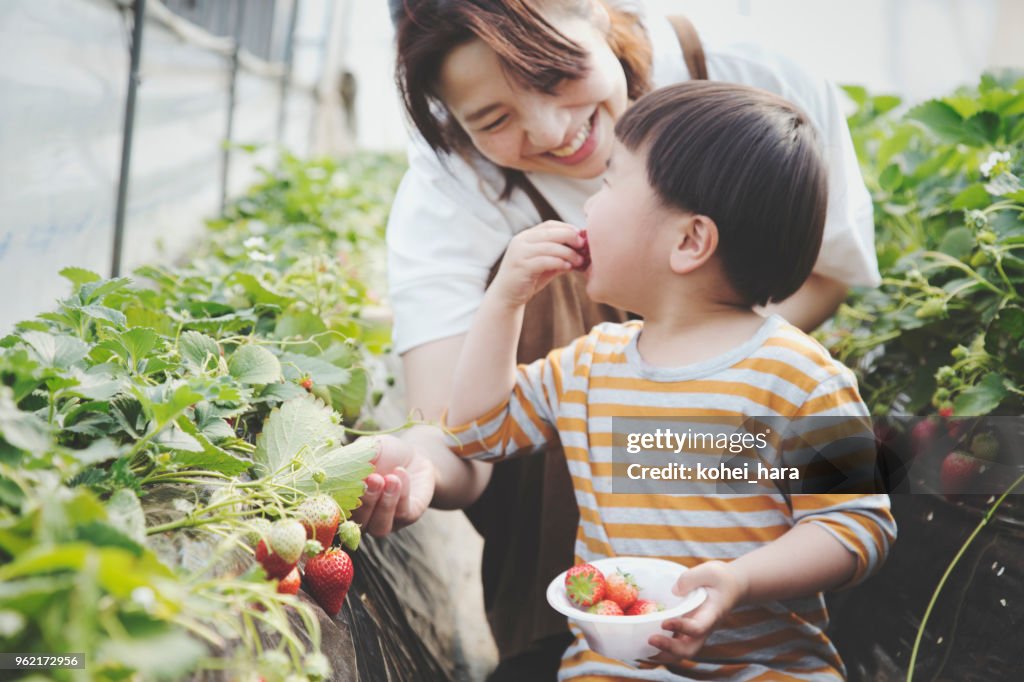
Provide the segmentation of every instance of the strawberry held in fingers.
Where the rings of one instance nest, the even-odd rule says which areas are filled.
[[[578,607],[587,608],[604,599],[606,592],[606,578],[597,568],[590,564],[584,563],[573,567],[566,573],[565,586],[569,600]]]
[[[318,540],[324,548],[331,547],[341,519],[341,510],[336,501],[328,495],[321,494],[303,501],[297,508],[299,518],[306,531],[307,538]]]
[[[606,576],[606,598],[615,602],[625,611],[638,599],[639,593],[637,585],[632,575],[618,570],[614,573]]]
[[[591,261],[590,256],[589,245],[587,237],[587,231],[584,229],[579,231],[580,236],[583,238],[583,244],[577,251],[583,258],[583,263],[575,268],[576,270],[585,271],[590,265]]]
[[[343,550],[331,548],[306,562],[305,576],[309,593],[329,616],[334,617],[340,610],[353,579],[354,571],[351,559]]]

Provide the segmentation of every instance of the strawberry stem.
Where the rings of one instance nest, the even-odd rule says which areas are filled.
[[[1024,481],[1024,474],[1022,474],[1002,494],[989,508],[969,537],[964,542],[946,569],[935,589],[928,604],[917,632],[909,661],[906,682],[912,682],[915,664],[928,620],[942,590],[949,577],[964,554],[979,533],[988,523],[998,508],[1013,490]]]

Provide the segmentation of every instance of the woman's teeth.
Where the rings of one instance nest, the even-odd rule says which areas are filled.
[[[589,118],[583,125],[570,144],[557,149],[552,150],[548,153],[560,158],[570,156],[579,150],[590,135],[591,129],[591,123]]]

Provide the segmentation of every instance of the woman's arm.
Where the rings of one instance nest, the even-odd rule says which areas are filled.
[[[584,239],[573,226],[553,221],[548,221],[517,234],[509,244],[498,272],[486,293],[460,351],[447,412],[447,423],[458,427],[472,422],[508,401],[516,385],[516,355],[526,303],[556,276],[582,264],[584,258],[576,251],[584,246]]]
[[[443,433],[439,427],[420,425],[409,429],[402,434],[402,439],[429,460],[433,468],[435,484],[431,506],[443,509],[465,508],[474,503],[483,492],[489,481],[492,465],[458,458],[445,444]],[[465,333],[414,347],[402,356],[409,409],[426,421],[439,422],[450,395],[458,359],[466,338]]]
[[[831,317],[846,298],[848,290],[846,285],[837,280],[813,273],[799,290],[781,303],[771,304],[762,308],[763,312],[778,314],[794,325],[806,332],[810,333]]]
[[[417,425],[403,431],[400,437],[382,436],[378,455],[373,462],[375,470],[367,479],[361,506],[353,511],[353,519],[372,535],[382,536],[417,521],[429,506],[444,509],[466,508],[475,502],[487,486],[492,465],[458,458],[446,447],[441,429],[435,426]],[[426,421],[438,421],[445,406],[458,354],[465,336],[461,334],[418,346],[402,355],[407,402],[417,416]]]

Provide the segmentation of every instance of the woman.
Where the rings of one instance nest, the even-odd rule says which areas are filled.
[[[772,309],[808,331],[832,315],[851,285],[875,285],[879,281],[873,246],[872,210],[835,89],[783,59],[748,46],[703,46],[688,23],[653,17],[643,20],[598,0],[405,0],[396,8],[397,81],[416,130],[408,152],[410,166],[395,199],[388,228],[390,296],[395,318],[394,347],[402,356],[409,406],[436,422],[448,399],[453,371],[462,341],[496,264],[513,235],[548,218],[583,225],[583,201],[598,188],[608,158],[615,121],[635,98],[652,88],[699,77],[749,84],[779,93],[807,110],[825,143],[830,172],[829,203],[824,242],[812,276],[796,294]],[[487,469],[466,468],[448,455],[437,429],[422,426],[385,441],[356,518],[377,536],[418,519],[426,507],[463,508],[485,539],[483,570],[485,601],[502,662],[492,679],[553,679],[570,634],[563,619],[547,606],[542,592],[552,577],[573,563],[572,546],[578,514],[571,497],[571,482],[561,450]],[[572,278],[527,310],[518,360],[528,362],[586,332],[599,321],[623,319],[626,313],[590,303]],[[435,467],[460,467],[435,478]],[[435,487],[435,479],[458,483]]]

